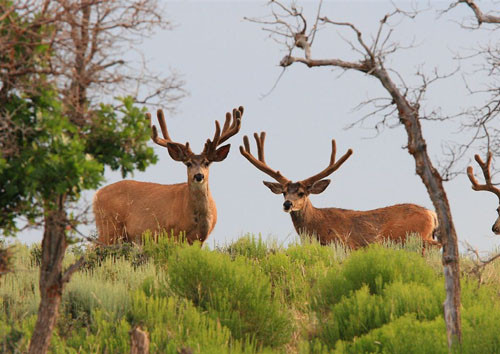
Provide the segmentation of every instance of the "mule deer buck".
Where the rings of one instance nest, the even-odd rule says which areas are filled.
[[[176,161],[183,162],[187,168],[187,183],[166,185],[128,180],[121,181],[107,186],[97,191],[94,197],[93,207],[99,236],[98,241],[104,244],[113,244],[120,240],[127,241],[140,241],[140,236],[147,230],[151,230],[155,235],[164,230],[175,235],[185,231],[186,240],[191,244],[195,241],[204,242],[215,226],[217,219],[216,206],[209,189],[208,183],[209,175],[209,167],[211,163],[223,161],[228,155],[230,148],[229,144],[220,147],[218,146],[240,131],[243,106],[230,112],[226,113],[226,119],[221,132],[219,121],[215,121],[216,127],[213,140],[207,139],[202,154],[194,154],[189,147],[189,143],[183,144],[174,142],[169,135],[162,110],[157,110],[157,118],[164,138],[159,138],[157,129],[151,122],[151,115],[147,114],[152,131],[152,140],[157,144],[167,148],[171,158]]]
[[[491,178],[490,170],[492,159],[492,155],[490,151],[488,151],[486,161],[485,163],[478,154],[475,155],[475,159],[481,168],[485,179],[485,184],[480,185],[474,176],[472,165],[467,168],[467,174],[472,184],[472,189],[476,191],[487,191],[492,193],[496,195],[499,199],[499,207],[497,208],[497,212],[499,216],[493,225],[492,230],[495,234],[500,235],[500,188],[497,187],[492,183]]]
[[[435,212],[413,204],[401,204],[373,210],[365,211],[348,210],[337,208],[315,208],[309,199],[309,195],[322,193],[330,183],[330,180],[325,178],[340,168],[343,163],[352,155],[353,151],[349,149],[340,159],[336,160],[336,142],[332,139],[332,151],[329,165],[322,171],[309,178],[294,183],[280,173],[270,168],[265,161],[264,150],[264,144],[266,135],[263,131],[260,135],[254,134],[258,151],[258,159],[251,154],[248,136],[243,137],[244,147],[240,145],[240,153],[254,166],[276,180],[278,183],[264,181],[263,183],[275,194],[283,194],[285,199],[283,206],[284,211],[290,213],[295,229],[299,234],[304,233],[315,236],[321,244],[340,243],[354,249],[373,243],[385,240],[404,241],[409,233],[419,233],[424,245],[441,245],[432,239],[433,233],[437,227],[437,217]]]

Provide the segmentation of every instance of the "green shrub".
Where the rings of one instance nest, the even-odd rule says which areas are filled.
[[[348,340],[368,332],[402,316],[409,313],[415,314],[418,320],[431,320],[442,314],[442,302],[444,298],[444,292],[441,285],[436,283],[434,287],[429,287],[421,284],[396,282],[386,286],[381,295],[372,295],[367,285],[356,291],[351,296],[342,298],[340,302],[332,306],[328,319],[322,325],[322,337],[332,348],[339,339]]]
[[[477,303],[467,308],[462,311],[463,339],[462,349],[464,353],[500,353],[500,337],[498,334],[498,328],[500,321],[500,303],[497,296],[494,302],[485,302],[477,301]]]
[[[320,281],[317,294],[315,298],[315,308],[321,310],[326,310],[332,305],[340,301],[343,296],[347,296],[354,291],[360,289],[363,285],[367,285],[371,294],[380,294],[387,284],[397,281],[408,282],[412,282],[429,285],[433,283],[436,275],[430,266],[426,264],[425,260],[421,255],[401,250],[394,250],[385,248],[379,245],[372,245],[368,247],[351,253],[350,257],[344,262],[340,271],[334,268],[329,271],[325,278]]]
[[[132,322],[144,326],[150,335],[150,347],[152,352],[163,353],[178,353],[183,348],[203,353],[210,352],[233,352],[239,346],[238,342],[234,343],[230,342],[231,334],[230,330],[219,322],[198,311],[188,300],[171,297],[149,297],[143,292],[136,292],[133,296],[129,317]]]
[[[335,347],[335,353],[393,353],[418,354],[423,353],[444,354],[448,353],[445,324],[442,318],[438,318],[432,321],[418,321],[414,314],[408,314],[393,321],[358,338],[352,342],[338,341]]]
[[[10,321],[8,323],[2,319],[0,322],[0,353],[22,353],[27,352],[29,342],[36,320],[36,316],[32,316],[28,317],[21,321]]]
[[[98,309],[92,312],[93,321],[90,329],[80,328],[74,331],[72,336],[63,341],[56,338],[51,345],[51,353],[57,353],[130,353],[130,341],[129,332],[131,328],[130,324],[123,318],[116,320],[108,320],[109,315]]]
[[[258,268],[247,263],[244,258],[238,257],[233,262],[229,256],[220,253],[203,250],[197,247],[191,247],[178,250],[175,256],[171,257],[168,268],[171,289],[180,296],[190,299],[197,306],[209,311],[210,316],[214,319],[219,319],[221,324],[230,328],[232,335],[237,339],[242,339],[254,337],[257,342],[265,345],[278,346],[289,341],[292,325],[286,310],[277,300],[271,297],[271,288],[269,280]]]
[[[162,273],[161,271],[156,271],[154,265],[148,264],[137,268],[125,259],[119,259],[107,258],[101,262],[100,266],[92,270],[81,271],[74,274],[71,281],[67,285],[63,294],[62,305],[65,313],[69,314],[71,319],[79,320],[81,326],[85,326],[92,321],[91,315],[94,309],[99,309],[107,316],[109,320],[118,320],[124,316],[128,311],[130,304],[130,292],[135,290],[141,287],[146,279],[160,277]]]
[[[142,238],[143,242],[142,247],[145,256],[152,259],[157,266],[164,266],[167,264],[169,257],[175,253],[178,248],[190,247],[186,241],[184,232],[177,236],[173,236],[173,230],[171,234],[163,232],[156,236],[153,236],[149,230],[143,234]]]
[[[340,260],[343,259],[335,250],[335,248],[322,246],[316,240],[311,242],[304,242],[301,244],[295,244],[289,245],[285,251],[292,262],[300,264],[306,267],[314,266],[320,264],[327,267],[338,265]]]
[[[96,247],[86,252],[75,248],[72,253],[77,256],[81,255],[85,255],[85,260],[82,269],[91,270],[102,265],[103,262],[108,259],[123,259],[128,261],[133,267],[137,267],[146,264],[147,260],[147,256],[140,248],[133,244],[129,243],[124,243],[106,247]]]
[[[220,249],[221,252],[229,254],[233,259],[239,256],[243,256],[250,259],[259,260],[265,258],[270,251],[266,243],[262,240],[261,235],[257,238],[253,235],[247,235],[240,238],[236,241],[232,243],[227,246]]]

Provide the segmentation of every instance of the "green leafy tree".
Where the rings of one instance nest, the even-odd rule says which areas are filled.
[[[152,98],[163,98],[160,93],[179,91],[179,95],[169,96],[173,102],[182,96],[182,83],[173,78],[159,79],[151,83],[156,93],[141,100],[136,96],[124,95],[110,103],[103,103],[94,91],[113,90],[113,84],[123,83],[131,78],[128,74],[120,77],[116,68],[126,63],[121,59],[113,60],[117,47],[125,43],[134,44],[139,36],[156,25],[166,27],[158,13],[156,0],[142,0],[140,8],[135,0],[106,1],[96,0],[67,1],[63,0],[0,0],[0,211],[0,230],[5,235],[14,235],[25,222],[43,228],[40,282],[41,300],[29,353],[47,353],[58,312],[64,285],[81,265],[83,258],[63,271],[62,262],[68,245],[72,242],[71,231],[79,221],[68,211],[79,201],[82,191],[96,188],[103,182],[105,167],[121,171],[123,178],[137,169],[142,170],[157,160],[152,148],[147,146],[150,134],[148,122],[145,118],[145,109],[137,106],[137,102],[146,103]]]

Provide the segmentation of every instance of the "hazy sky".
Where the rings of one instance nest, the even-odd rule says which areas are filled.
[[[323,194],[310,197],[314,206],[367,210],[399,203],[413,203],[434,209],[420,178],[415,173],[415,162],[403,147],[408,140],[403,126],[386,129],[377,136],[371,127],[381,116],[372,117],[364,127],[356,127],[346,130],[346,126],[369,112],[369,108],[359,111],[353,110],[359,103],[373,97],[388,97],[376,80],[358,72],[343,72],[326,68],[311,69],[299,64],[290,66],[272,93],[266,97],[262,97],[274,84],[281,71],[279,63],[285,53],[284,48],[269,38],[269,33],[261,30],[261,25],[244,21],[243,17],[262,17],[271,13],[265,1],[239,2],[182,1],[166,3],[166,17],[177,25],[174,30],[159,32],[144,43],[144,54],[153,70],[166,73],[172,68],[183,75],[189,95],[179,106],[178,114],[166,118],[172,139],[182,142],[189,141],[194,151],[199,154],[205,140],[214,134],[214,119],[223,120],[225,112],[240,105],[246,107],[240,134],[231,138],[231,152],[225,161],[213,164],[210,171],[210,187],[218,209],[218,222],[207,242],[211,247],[215,244],[224,244],[247,233],[261,234],[264,239],[272,238],[284,243],[294,239],[296,235],[290,216],[282,211],[283,196],[271,193],[261,182],[270,178],[251,165],[238,151],[243,136],[266,130],[266,162],[292,180],[304,179],[320,171],[328,164],[330,156],[330,140],[335,137],[339,156],[351,147],[355,154],[330,177],[333,181]],[[435,9],[425,12],[414,21],[405,20],[395,29],[394,38],[406,44],[415,39],[416,48],[402,51],[389,59],[388,66],[398,70],[408,83],[418,83],[413,75],[418,68],[429,73],[437,66],[443,73],[452,71],[459,64],[453,58],[458,50],[464,53],[482,43],[498,42],[499,34],[486,31],[467,31],[455,23],[471,17],[470,11],[463,5],[438,18],[436,9],[444,9],[447,3],[433,3]],[[491,227],[496,218],[497,197],[490,193],[472,191],[465,173],[445,185],[459,238],[485,250],[500,244],[500,238],[492,234]],[[379,21],[392,8],[389,1],[351,2],[325,1],[322,13],[331,19],[354,22],[368,36],[376,31]],[[461,74],[439,83],[430,89],[425,103],[430,109],[440,106],[444,114],[453,114],[481,100],[467,94]],[[160,158],[159,163],[143,173],[136,173],[133,179],[167,184],[186,181],[186,169],[184,165],[171,159],[166,150],[151,142]],[[358,58],[342,40],[337,29],[325,27],[318,34],[312,50],[313,58]],[[441,146],[447,140],[461,141],[466,137],[457,131],[456,125],[439,122],[423,122],[423,129],[431,157],[436,165],[442,157]],[[27,241],[41,240],[42,231],[25,233],[20,239]],[[304,2],[306,15],[315,16],[316,2]],[[478,86],[485,79],[480,75],[472,75],[467,79]],[[107,173],[107,184],[120,180],[119,173]],[[474,62],[466,62],[461,64],[469,74],[474,68]],[[252,137],[252,148],[257,151]]]

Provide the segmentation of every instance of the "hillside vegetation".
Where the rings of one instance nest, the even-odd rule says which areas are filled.
[[[445,295],[439,251],[430,251],[422,258],[418,238],[413,238],[403,247],[396,245],[375,245],[352,253],[338,246],[325,247],[316,243],[304,242],[282,247],[251,236],[246,236],[229,245],[212,250],[174,242],[162,237],[157,244],[146,237],[143,247],[126,245],[119,248],[86,250],[74,247],[67,255],[67,264],[85,252],[87,259],[84,268],[74,275],[64,292],[61,312],[51,346],[52,353],[128,353],[130,349],[129,330],[138,325],[149,334],[151,353],[399,353],[448,353],[446,331],[442,313],[442,305]],[[39,296],[37,281],[40,258],[40,246],[15,245],[14,272],[0,278],[0,352],[25,352],[35,323]],[[463,258],[462,295],[463,353],[499,353],[500,283],[497,266],[491,264],[484,272],[482,285],[468,271],[472,266],[470,260]]]

